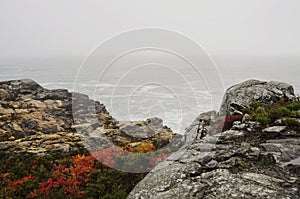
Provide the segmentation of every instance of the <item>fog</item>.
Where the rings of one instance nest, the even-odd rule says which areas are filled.
[[[93,98],[99,100],[105,104],[114,117],[126,120],[129,115],[131,119],[141,119],[157,115],[163,118],[167,125],[180,133],[201,112],[214,108],[218,108],[225,88],[233,84],[249,79],[274,80],[292,83],[299,94],[300,86],[298,75],[300,62],[300,11],[300,0],[228,0],[224,1],[216,0],[192,0],[186,1],[180,0],[154,0],[150,1],[140,0],[114,1],[90,0],[48,0],[44,1],[36,0],[0,0],[0,80],[28,78],[33,79],[48,88],[66,88],[72,91],[79,69],[81,69],[82,86],[77,91],[88,94]],[[105,67],[105,61],[101,56],[111,55],[118,56],[122,53],[121,48],[131,46],[137,42],[152,44],[151,38],[158,48],[163,42],[165,46],[171,46],[179,50],[185,49],[184,53],[186,57],[198,57],[200,71],[208,74],[197,79],[190,65],[186,65],[175,58],[170,58],[169,53],[164,61],[161,53],[149,60],[149,51],[145,51],[138,54],[131,54],[113,66],[118,67],[109,74],[105,83],[111,87],[101,87],[99,92],[95,88],[101,74]],[[142,35],[138,35],[128,40],[114,40],[114,45],[108,45],[111,39],[135,30],[140,30],[145,28],[166,30],[175,33],[174,39],[170,39],[169,35],[164,33],[153,38],[147,31]],[[110,93],[116,82],[120,82],[125,73],[128,80],[119,89],[121,94],[114,98]],[[184,87],[184,83],[190,83],[194,81],[199,96],[195,96]],[[132,71],[138,66],[156,61],[151,67],[140,71]],[[169,91],[174,88],[173,93],[161,93],[157,85],[165,86]],[[177,102],[171,103],[178,96],[183,97],[180,101],[184,107],[179,110]],[[187,82],[181,83],[177,77],[186,73],[190,73],[186,77]],[[176,76],[164,70],[169,67],[180,72]],[[126,114],[128,107],[132,107],[132,115]],[[202,49],[200,55],[194,44],[199,45]],[[113,111],[112,99],[116,100],[115,111]],[[192,40],[193,49],[185,45]],[[200,105],[198,109],[192,104],[193,100]],[[168,63],[164,69],[157,67],[164,63]],[[162,109],[153,113],[151,107]],[[181,111],[185,111],[182,118],[178,118]],[[178,127],[179,122],[183,117],[185,121]],[[101,51],[101,47],[106,45],[105,52]],[[126,71],[118,70],[127,66]],[[141,89],[132,94],[130,92],[137,89]],[[157,86],[148,85],[150,81]],[[215,105],[210,105],[211,101],[215,101]],[[135,99],[135,94],[142,94]],[[92,54],[99,50],[100,54]],[[170,85],[166,87],[166,79]],[[216,98],[213,93],[218,93]],[[90,66],[85,68],[81,66]]]
[[[224,1],[214,0],[205,1],[197,0],[184,1],[180,0],[155,0],[151,1],[139,0],[118,1],[88,0],[49,0],[45,1],[33,0],[22,1],[18,0],[0,0],[0,7],[0,56],[1,60],[37,58],[45,57],[58,59],[64,57],[78,57],[79,60],[84,58],[95,46],[113,36],[122,32],[138,28],[149,27],[156,27],[174,30],[183,33],[202,45],[213,56],[221,55],[227,56],[299,56],[300,50],[300,22],[300,2],[296,0],[228,0]]]

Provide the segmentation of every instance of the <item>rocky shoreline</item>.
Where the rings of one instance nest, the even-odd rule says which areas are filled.
[[[158,118],[151,118],[144,121],[118,121],[109,114],[104,105],[99,102],[92,100],[86,95],[78,93],[71,93],[64,89],[50,90],[42,87],[31,79],[0,82],[0,153],[9,155],[25,153],[41,156],[52,153],[67,154],[83,146],[90,151],[98,151],[112,144],[122,147],[136,147],[146,142],[158,150],[171,143],[181,148],[175,152],[166,160],[156,166],[129,194],[127,198],[300,198],[300,105],[299,98],[294,95],[293,87],[286,83],[251,80],[230,87],[226,92],[219,112],[215,111],[200,114],[186,131],[183,137],[174,133]]]
[[[153,169],[134,189],[127,198],[300,198],[300,116],[299,112],[300,108],[299,98],[294,95],[293,87],[289,84],[276,82],[265,82],[254,80],[250,80],[234,86],[227,90],[219,113],[213,111],[201,114],[187,130],[185,134],[191,140],[187,144]],[[220,121],[225,125],[219,128]]]
[[[99,143],[108,142],[121,146],[128,145],[138,146],[142,141],[149,141],[157,148],[162,147],[172,141],[174,136],[180,139],[180,135],[175,135],[168,127],[164,126],[162,120],[158,118],[151,118],[144,121],[124,121],[120,122],[115,119],[109,114],[104,105],[96,101],[92,100],[86,95],[78,93],[71,93],[64,89],[49,90],[42,87],[37,83],[32,80],[27,79],[0,82],[0,152],[4,152],[9,154],[25,152],[41,155],[54,152],[63,153],[67,153],[87,143],[90,145],[99,145]]]

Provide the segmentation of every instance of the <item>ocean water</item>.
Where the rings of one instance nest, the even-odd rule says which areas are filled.
[[[283,57],[246,57],[233,58],[223,57],[215,57],[214,60],[217,66],[209,65],[209,67],[199,67],[198,72],[193,68],[186,66],[178,60],[170,59],[155,59],[152,57],[140,57],[134,60],[129,58],[116,64],[105,71],[104,67],[93,63],[93,67],[88,67],[82,64],[82,58],[66,59],[51,58],[43,59],[18,59],[0,60],[0,67],[1,71],[0,78],[1,81],[13,79],[29,78],[35,80],[43,86],[50,89],[65,88],[70,90],[87,94],[93,99],[98,100],[105,105],[112,116],[119,120],[142,120],[151,117],[159,117],[163,119],[165,125],[169,126],[174,131],[181,134],[184,133],[184,129],[189,126],[196,116],[202,112],[214,109],[218,109],[225,91],[229,86],[249,79],[270,80],[274,80],[288,82],[294,86],[296,94],[299,94],[300,88],[299,76],[300,68],[299,66],[300,62],[299,58]]]

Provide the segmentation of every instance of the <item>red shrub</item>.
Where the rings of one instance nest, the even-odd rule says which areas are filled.
[[[223,132],[230,129],[235,121],[242,121],[243,115],[239,114],[233,114],[235,115],[230,115],[225,118],[224,125],[222,131]]]
[[[48,195],[51,190],[56,190],[63,189],[65,195],[68,197],[81,198],[85,191],[80,190],[80,185],[81,185],[89,181],[90,176],[92,171],[96,170],[95,165],[95,158],[92,156],[78,155],[71,158],[71,164],[68,168],[62,164],[55,166],[52,177],[45,181],[39,184],[39,190],[34,190],[27,198],[33,198],[39,195],[37,194],[44,195]]]
[[[8,186],[9,189],[14,191],[21,188],[20,186],[24,183],[28,181],[32,181],[35,177],[30,174],[29,176],[26,176],[18,180],[14,180],[14,181],[9,183]]]

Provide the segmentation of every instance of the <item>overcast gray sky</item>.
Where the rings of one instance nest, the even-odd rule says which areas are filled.
[[[121,0],[117,1],[89,0],[25,0],[0,0],[0,58],[32,57],[73,56],[85,57],[95,46],[114,35],[127,30],[144,27],[157,27],[170,29],[184,33],[205,47],[211,55],[265,55],[300,56],[300,0],[209,0],[205,1],[197,0],[147,0]]]

